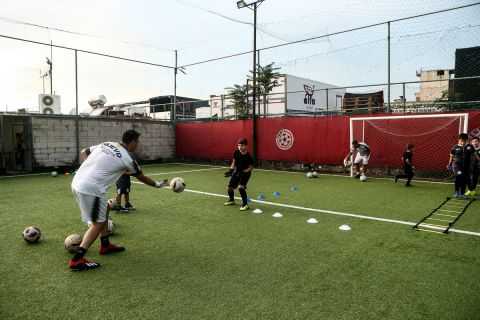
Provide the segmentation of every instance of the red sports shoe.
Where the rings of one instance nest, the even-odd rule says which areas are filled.
[[[69,263],[69,268],[73,271],[81,271],[93,269],[100,267],[100,264],[86,259],[85,258],[81,258],[77,260],[70,259],[68,265]]]
[[[100,252],[99,250],[100,255],[105,255],[109,254],[114,253],[125,251],[125,247],[113,245],[114,244],[110,244],[107,246],[100,246]]]

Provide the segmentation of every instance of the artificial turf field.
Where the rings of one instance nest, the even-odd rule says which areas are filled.
[[[167,164],[143,167],[146,174],[160,174],[156,178],[184,177],[188,189],[211,194],[204,194],[187,191],[179,194],[135,184],[131,196],[137,212],[129,214],[110,213],[117,227],[111,242],[126,245],[127,251],[114,256],[99,256],[97,241],[86,256],[101,263],[101,269],[77,273],[69,271],[66,263],[70,255],[63,248],[63,238],[72,233],[82,233],[85,229],[70,190],[71,176],[51,177],[47,175],[0,179],[0,319],[232,319],[480,319],[480,235],[456,233],[445,235],[414,231],[409,225],[356,218],[251,202],[251,208],[261,208],[265,213],[240,212],[238,207],[223,207],[224,198],[216,196],[225,194],[226,181],[222,168],[195,165]],[[303,174],[255,170],[249,183],[248,194],[254,199],[262,192],[270,202],[411,222],[416,222],[453,192],[449,184],[414,183],[412,189],[388,180],[372,179],[365,183],[349,178],[323,175],[316,179],[306,179]],[[480,201],[475,201],[454,228],[480,233]],[[28,225],[38,225],[43,233],[41,242],[30,246],[21,239],[21,232]],[[353,229],[347,233],[337,228],[344,223]],[[306,220],[313,216],[319,224],[307,224]],[[275,211],[285,215],[280,219],[271,218]],[[278,199],[271,194],[280,191]],[[299,191],[290,191],[295,184]]]

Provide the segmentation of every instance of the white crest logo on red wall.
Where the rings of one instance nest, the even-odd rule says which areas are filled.
[[[280,130],[279,130],[276,136],[276,144],[279,149],[283,150],[287,150],[291,149],[294,143],[294,136],[292,132],[290,130],[286,129],[282,129]]]
[[[472,130],[471,131],[469,134],[470,139],[475,137],[480,138],[480,128],[476,128]]]

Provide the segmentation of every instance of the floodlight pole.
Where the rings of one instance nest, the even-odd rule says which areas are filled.
[[[176,121],[176,114],[177,94],[177,84],[178,64],[178,53],[176,49],[175,51],[175,58],[174,77],[174,89],[173,104],[173,108],[171,108],[171,121],[175,123]]]
[[[238,8],[249,7],[254,13],[254,21],[253,26],[254,24],[253,47],[253,75],[252,80],[253,84],[252,93],[252,155],[255,163],[257,159],[256,140],[257,140],[256,123],[256,100],[257,91],[256,93],[257,85],[256,81],[257,67],[257,45],[256,41],[257,29],[257,9],[261,3],[266,0],[258,0],[247,5],[243,0],[243,5],[239,7],[240,0],[237,4]]]
[[[254,19],[254,25],[253,48],[253,76],[252,83],[253,81],[252,95],[252,154],[255,163],[257,161],[256,144],[256,139],[257,141],[256,134],[256,75],[257,71],[256,64],[256,37],[257,15],[257,2],[253,3]]]

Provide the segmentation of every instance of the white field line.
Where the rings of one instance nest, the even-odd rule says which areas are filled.
[[[177,171],[160,173],[150,174],[151,176],[164,175],[173,174],[184,173],[188,173],[206,171],[210,171],[214,170],[225,169],[225,167],[216,166],[208,169],[197,169],[191,170]],[[52,173],[38,173],[34,174],[28,174],[18,175],[4,176],[0,176],[0,179],[3,179],[21,177],[37,176],[42,175],[49,175]]]
[[[158,173],[148,174],[148,176],[169,175],[171,174],[188,173],[199,172],[206,171],[210,171],[222,169],[226,169],[223,167],[214,167],[216,168],[201,169],[187,170],[181,171],[177,171]]]
[[[399,224],[411,226],[413,227],[417,224],[414,222],[392,219],[383,218],[364,215],[349,213],[327,210],[305,207],[294,205],[251,199],[251,201],[260,204],[293,209],[312,212],[328,214],[340,216],[350,217],[360,219],[378,221],[382,222]],[[214,197],[225,198],[229,197],[226,195],[201,191],[189,189],[185,189],[184,191],[196,194],[205,195]],[[480,237],[480,233],[478,232],[469,231],[457,229],[452,228],[448,231],[452,232]],[[444,228],[431,226],[430,229],[441,230],[443,232]],[[134,183],[139,184],[144,184],[139,182],[134,181]],[[241,198],[236,197],[237,200]]]
[[[0,179],[6,179],[10,178],[25,177],[33,176],[46,175],[50,175],[50,173],[37,173],[35,174],[26,174],[18,175],[4,176],[0,176]]]
[[[278,170],[268,169],[255,168],[254,171],[260,171],[271,172],[280,173],[295,174],[299,174],[303,175],[304,173],[303,172],[289,171]],[[425,180],[415,180],[414,178],[413,182],[425,183],[434,184],[445,184],[450,185],[454,183],[450,182],[431,181]],[[333,174],[323,173],[318,175],[323,176],[331,176],[335,177],[348,178],[352,179],[352,177],[350,176],[338,174]],[[177,165],[193,165],[209,167],[219,167],[219,166],[200,164],[175,163],[171,163]],[[369,179],[376,180],[389,180],[387,181],[393,180],[393,178],[369,177]],[[223,168],[228,168],[227,166],[223,166]],[[399,180],[403,180],[405,179],[401,179]]]

